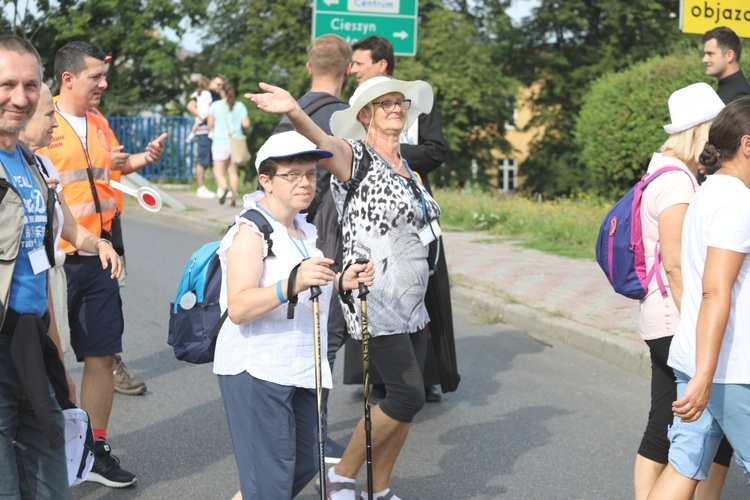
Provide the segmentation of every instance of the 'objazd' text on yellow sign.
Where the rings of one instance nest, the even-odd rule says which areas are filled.
[[[740,38],[750,38],[750,2],[746,0],[681,0],[680,19],[680,27],[682,32],[689,33],[702,34],[716,27],[725,26],[731,28]]]

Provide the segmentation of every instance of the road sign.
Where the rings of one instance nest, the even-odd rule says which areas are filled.
[[[396,55],[416,56],[417,36],[417,0],[315,0],[312,31],[313,39],[325,34],[337,34],[351,43],[371,35],[379,35],[389,40],[392,44]]]
[[[702,34],[714,28],[724,26],[731,28],[739,37],[750,38],[750,9],[747,0],[680,0],[680,27],[683,33],[691,33]]]

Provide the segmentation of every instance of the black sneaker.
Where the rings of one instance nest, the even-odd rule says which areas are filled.
[[[106,486],[114,488],[122,488],[132,486],[137,480],[135,475],[120,468],[119,459],[111,454],[111,449],[104,439],[98,439],[95,444],[95,459],[92,469],[87,476],[86,481],[97,482]]]

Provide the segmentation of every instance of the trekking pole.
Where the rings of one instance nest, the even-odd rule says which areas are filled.
[[[369,338],[367,312],[367,301],[366,297],[369,292],[368,287],[362,283],[359,283],[359,296],[361,307],[361,317],[363,372],[364,408],[364,426],[366,442],[366,462],[367,478],[368,500],[373,500],[372,444],[371,427],[370,400],[370,383],[369,360]],[[366,264],[369,260],[360,258],[356,260],[356,264]]]
[[[318,438],[320,491],[320,496],[321,500],[327,500],[326,488],[325,454],[322,397],[323,392],[322,381],[322,372],[320,326],[320,314],[318,297],[322,292],[320,287],[313,285],[310,289],[313,312],[313,330],[314,352],[315,377],[317,408],[317,416]]]

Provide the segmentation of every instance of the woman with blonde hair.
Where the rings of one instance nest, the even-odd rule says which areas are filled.
[[[641,204],[641,219],[644,249],[647,269],[658,266],[649,285],[647,296],[640,302],[639,319],[639,333],[649,347],[651,360],[651,403],[647,426],[635,459],[634,474],[635,500],[645,500],[668,461],[669,444],[667,430],[672,421],[672,403],[676,397],[675,373],[667,364],[670,345],[680,320],[680,308],[683,292],[681,264],[681,245],[683,222],[689,205],[697,188],[698,158],[708,137],[712,120],[725,106],[710,86],[704,83],[697,83],[673,92],[668,102],[672,122],[663,128],[669,135],[659,153],[654,153],[646,174],[653,174],[666,167],[676,168],[664,173],[650,183],[643,193]],[[719,497],[733,452],[726,442],[717,456],[710,481],[702,487],[697,499]]]
[[[672,405],[673,421],[669,431],[669,463],[653,488],[649,499],[691,499],[698,483],[712,470],[711,459],[724,435],[734,448],[738,463],[746,474],[750,474],[750,366],[750,311],[747,305],[750,301],[750,97],[731,102],[716,118],[699,160],[711,174],[697,192],[686,214],[682,242],[682,258],[685,292],[682,301],[682,317],[670,348],[668,363],[677,376],[677,395]]]

